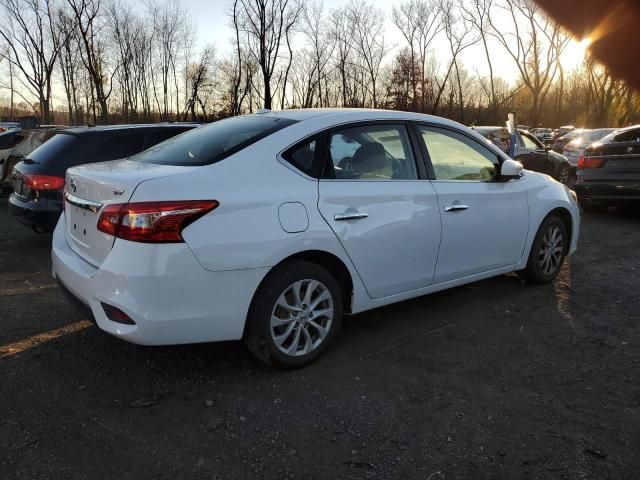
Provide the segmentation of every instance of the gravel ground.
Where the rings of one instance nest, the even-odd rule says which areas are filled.
[[[232,479],[236,478],[313,479],[353,478],[412,479],[638,479],[640,462],[640,212],[615,212],[584,216],[579,251],[569,259],[555,284],[539,287],[524,285],[513,275],[504,276],[347,318],[337,342],[317,363],[298,371],[280,371],[261,365],[238,343],[152,348],[126,344],[90,325],[64,301],[50,277],[49,237],[38,236],[12,221],[2,200],[0,208],[0,479]]]

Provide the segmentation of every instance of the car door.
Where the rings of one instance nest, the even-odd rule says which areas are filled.
[[[417,127],[419,139],[423,144],[434,177],[431,183],[437,194],[442,222],[442,235],[434,281],[440,283],[515,265],[522,257],[528,232],[529,219],[525,180],[500,181],[497,176],[499,169],[498,155],[471,136],[458,130],[423,124]]]
[[[429,286],[433,282],[441,231],[436,193],[423,172],[420,176],[416,158],[416,140],[403,122],[363,124],[348,126],[327,133],[325,173],[319,183],[319,210],[336,235],[352,261],[370,296],[375,299]]]
[[[548,153],[540,142],[531,135],[524,132],[518,132],[518,143],[521,145],[516,150],[515,160],[521,162],[525,169],[551,175],[554,173],[553,164],[549,159]]]

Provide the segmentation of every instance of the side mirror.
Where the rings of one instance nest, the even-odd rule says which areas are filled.
[[[511,159],[507,159],[501,164],[500,175],[501,180],[508,180],[518,178],[520,178],[522,171],[524,167],[521,163]]]
[[[544,148],[545,151],[548,152],[551,150],[551,146],[549,145],[545,145]]]

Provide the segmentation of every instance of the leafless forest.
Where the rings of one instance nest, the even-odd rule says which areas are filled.
[[[568,123],[593,127],[640,123],[640,97],[601,66],[587,58],[580,68],[567,70],[562,57],[571,39],[530,0],[402,0],[386,13],[365,1],[352,1],[332,10],[323,6],[320,0],[228,0],[223,11],[231,28],[229,44],[201,46],[190,14],[178,0],[150,0],[138,9],[123,0],[0,0],[0,116],[36,115],[41,123],[94,124],[170,120],[211,120],[263,108],[336,107],[370,107],[416,111],[446,116],[467,124],[502,123],[508,111],[518,109],[521,124],[557,126]],[[465,67],[463,52],[471,47],[482,54],[488,75]],[[518,80],[509,82],[497,75],[495,65],[497,57],[507,58]],[[390,41],[390,28],[397,29],[401,43]],[[219,5],[211,2],[212,16]]]

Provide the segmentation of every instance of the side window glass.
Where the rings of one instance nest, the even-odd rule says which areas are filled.
[[[636,142],[640,141],[640,130],[631,130],[622,133],[616,136],[614,141],[617,142]]]
[[[461,134],[449,130],[432,127],[418,126],[419,131],[425,143],[437,180],[478,181],[485,181],[492,180],[496,174],[496,165],[497,159],[495,154],[478,143]]]
[[[311,176],[317,177],[314,171],[314,161],[316,153],[317,142],[315,138],[314,139],[306,141],[293,147],[283,154],[283,158],[286,160],[298,169]]]
[[[140,152],[143,148],[144,133],[137,133],[137,134],[123,135],[118,136],[104,142],[94,153],[92,160],[96,162],[101,161],[105,161],[125,158]]]
[[[415,161],[407,131],[404,125],[388,125],[369,125],[344,129],[331,133],[329,139],[329,169],[334,168],[329,178],[359,180],[412,180],[418,178]]]
[[[539,148],[539,146],[530,138],[525,134],[521,134],[521,137],[524,144],[524,147],[528,149],[535,150]]]

